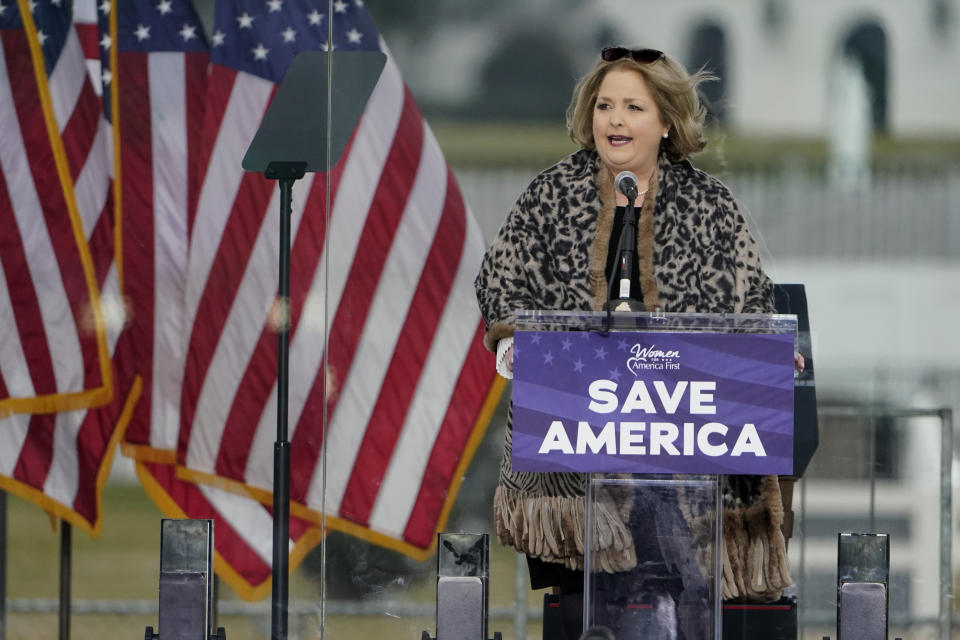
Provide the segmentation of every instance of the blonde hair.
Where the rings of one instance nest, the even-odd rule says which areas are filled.
[[[663,124],[669,126],[668,137],[661,141],[661,149],[675,162],[703,149],[706,144],[703,133],[706,110],[700,99],[697,89],[701,82],[717,79],[703,68],[691,75],[680,63],[665,54],[661,59],[651,63],[638,63],[629,56],[610,62],[601,59],[594,68],[577,82],[566,116],[569,136],[580,148],[592,150],[596,148],[593,136],[593,113],[600,85],[608,72],[615,69],[633,70],[641,75],[658,107]]]

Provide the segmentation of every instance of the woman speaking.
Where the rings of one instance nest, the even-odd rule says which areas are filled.
[[[614,187],[615,176],[627,170],[638,178],[633,204],[638,214],[630,294],[651,311],[715,313],[774,313],[773,285],[762,269],[757,246],[733,196],[723,183],[691,165],[687,156],[704,149],[703,125],[706,112],[698,97],[697,85],[710,77],[702,71],[690,74],[671,57],[657,50],[606,47],[592,70],[577,83],[567,114],[568,133],[580,149],[539,174],[519,197],[487,252],[475,282],[478,303],[486,324],[484,344],[497,354],[497,369],[508,378],[513,374],[513,315],[520,310],[602,310],[610,296],[611,274],[618,273],[617,248],[628,199]],[[585,479],[583,474],[516,472],[511,469],[512,410],[507,417],[505,446],[494,503],[495,529],[500,542],[528,555],[532,588],[555,587],[559,592],[568,639],[578,637],[582,619],[583,556],[582,537]],[[781,525],[782,507],[777,477],[733,476],[724,478],[724,599],[775,601],[790,582]],[[593,553],[597,565],[612,574],[636,570],[639,540],[631,540],[627,529],[610,535],[611,545]]]

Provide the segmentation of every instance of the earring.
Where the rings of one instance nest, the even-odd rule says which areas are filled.
[[[663,139],[667,139],[668,137],[668,132],[664,132],[662,136]]]

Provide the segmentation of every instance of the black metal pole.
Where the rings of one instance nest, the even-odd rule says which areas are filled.
[[[72,540],[72,528],[70,524],[61,519],[60,524],[61,535],[60,540],[60,574],[59,607],[59,640],[69,640],[70,632],[71,586]]]
[[[212,621],[210,628],[211,633],[215,633],[219,625],[219,577],[215,573],[213,577],[212,610],[211,615]]]
[[[288,552],[289,540],[290,458],[290,444],[288,440],[288,392],[289,370],[290,293],[290,270],[292,195],[293,183],[304,175],[305,163],[272,163],[265,174],[267,178],[279,179],[280,201],[279,275],[277,306],[278,341],[277,406],[277,438],[274,448],[273,534],[272,599],[272,640],[286,640],[288,634],[289,566]]]
[[[6,491],[0,490],[0,640],[6,640],[6,587],[7,565],[7,496]]]
[[[288,625],[287,607],[288,603],[288,546],[286,542],[289,538],[289,441],[276,441],[274,449],[274,473],[282,478],[278,481],[275,477],[273,502],[274,510],[272,606],[272,640],[286,640]]]

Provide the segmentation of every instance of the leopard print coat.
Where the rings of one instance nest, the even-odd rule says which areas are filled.
[[[512,314],[521,309],[600,310],[607,297],[606,258],[615,209],[613,178],[594,151],[579,150],[538,175],[521,195],[486,254],[474,285],[486,327],[484,345],[494,351],[500,339],[513,335]],[[761,267],[758,250],[734,198],[725,185],[685,161],[673,163],[662,153],[638,218],[637,251],[645,308],[673,312],[773,312],[773,286]],[[583,569],[583,521],[585,478],[582,474],[515,472],[511,470],[512,411],[508,413],[504,451],[494,503],[495,528],[500,541],[522,552],[575,569]],[[783,515],[777,479],[772,477],[726,477],[724,489],[724,597],[769,601],[777,599],[790,582],[781,527]],[[602,571],[615,572],[630,570],[636,563],[633,540],[625,525],[629,501],[606,495],[595,508],[599,542],[593,557]]]

